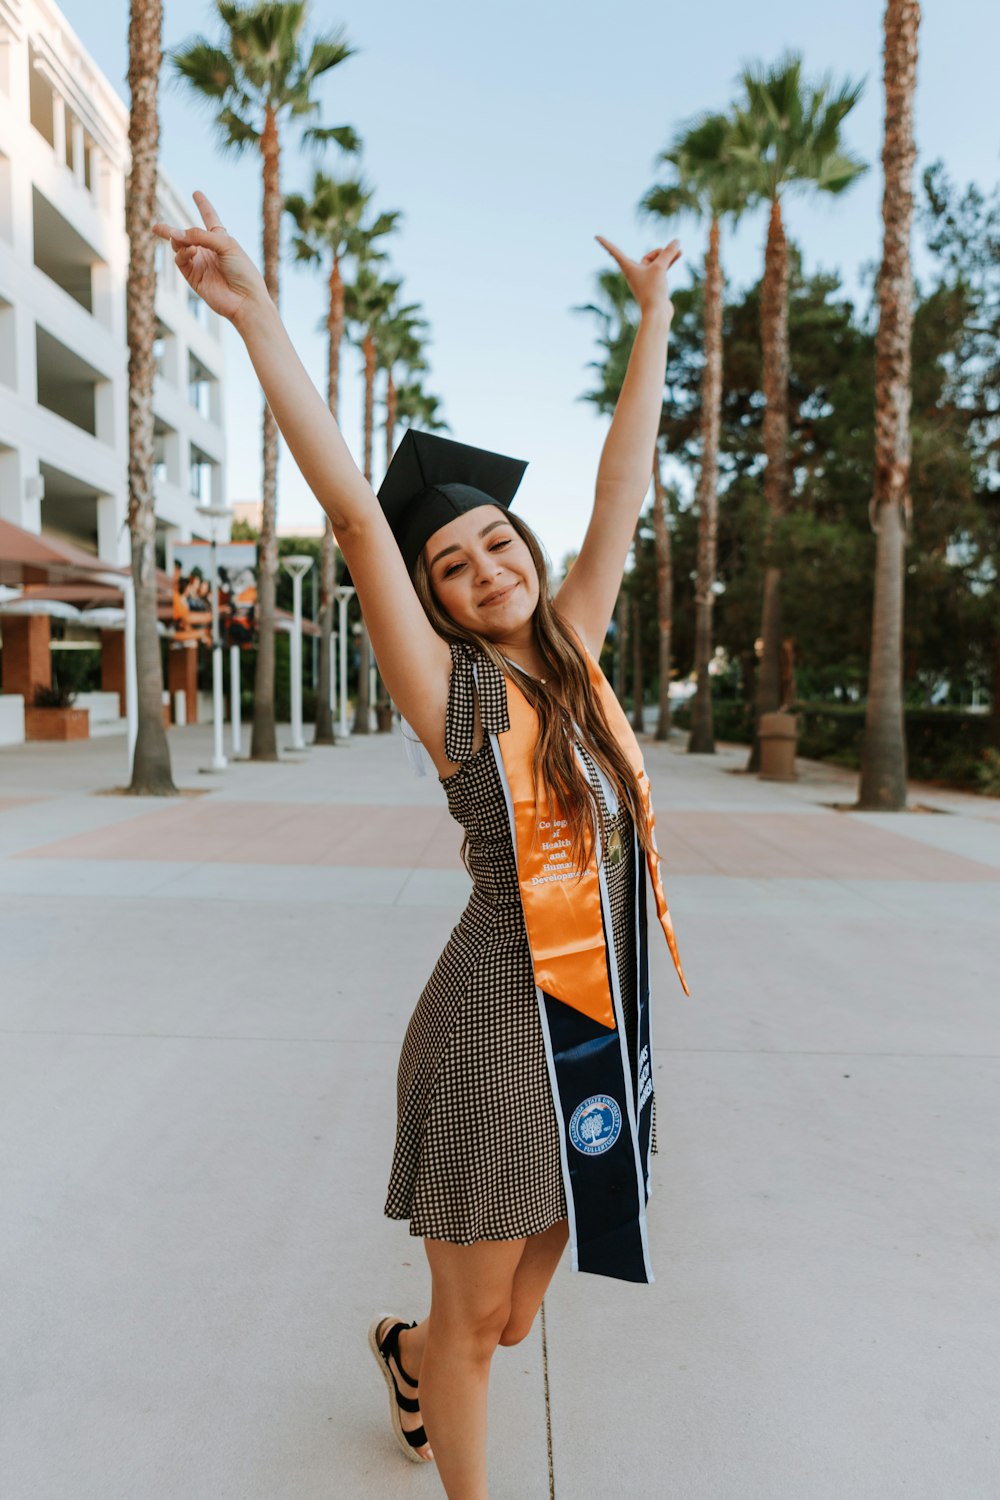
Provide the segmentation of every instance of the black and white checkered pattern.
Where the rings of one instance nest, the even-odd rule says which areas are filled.
[[[453,667],[446,727],[446,753],[460,768],[443,781],[451,814],[465,830],[467,862],[474,881],[473,893],[419,1000],[408,1027],[399,1064],[397,1136],[385,1211],[390,1218],[410,1219],[410,1234],[458,1243],[519,1238],[544,1231],[567,1214],[556,1125],[503,788],[489,742],[473,748],[476,723],[473,660],[479,671],[481,721],[486,734],[509,729],[504,675],[479,651],[464,644],[452,646]],[[635,1029],[632,826],[625,807],[607,825],[619,829],[626,857],[607,869],[627,1032]]]

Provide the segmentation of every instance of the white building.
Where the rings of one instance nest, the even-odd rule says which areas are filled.
[[[127,562],[127,361],[125,292],[128,258],[124,208],[128,162],[128,111],[50,0],[0,0],[0,517],[26,529],[65,538],[111,562]],[[162,241],[157,259],[158,375],[155,391],[157,552],[160,566],[168,566],[170,542],[208,534],[195,506],[225,500],[225,446],[222,425],[223,352],[220,322],[186,287]],[[159,217],[189,223],[192,213],[161,176]]]

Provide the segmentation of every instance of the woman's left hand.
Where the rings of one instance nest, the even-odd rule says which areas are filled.
[[[679,240],[675,239],[665,247],[647,252],[639,262],[633,261],[612,243],[598,235],[594,236],[617,263],[642,313],[662,310],[672,319],[673,305],[670,300],[666,273],[682,254]]]

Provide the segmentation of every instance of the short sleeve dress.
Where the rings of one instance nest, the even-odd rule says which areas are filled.
[[[488,736],[508,729],[505,677],[481,650],[463,643],[451,645],[453,665],[446,719],[446,753],[460,768],[442,781],[450,812],[466,834],[465,858],[474,883],[470,898],[420,997],[405,1033],[397,1080],[397,1131],[385,1212],[390,1218],[409,1219],[410,1234],[462,1244],[525,1237],[542,1232],[567,1215],[556,1118],[551,1096],[536,994],[503,788]],[[636,1008],[632,821],[626,806],[610,817],[595,765],[580,746],[606,820],[606,845],[617,827],[624,857],[606,867],[625,1022],[634,1071]],[[473,753],[476,664],[484,744]]]

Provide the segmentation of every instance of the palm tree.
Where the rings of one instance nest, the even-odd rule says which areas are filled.
[[[671,724],[671,711],[669,690],[672,665],[673,571],[672,562],[672,540],[669,497],[662,480],[660,443],[658,437],[654,453],[653,476],[653,516],[656,559],[658,637],[659,649],[658,669],[659,681],[658,717],[655,738],[661,741],[669,739]],[[639,623],[637,618],[635,629],[639,634]]]
[[[283,201],[280,184],[281,128],[283,120],[308,118],[319,111],[313,88],[319,78],[353,54],[340,29],[304,44],[307,0],[260,0],[249,4],[215,0],[224,31],[222,46],[197,36],[172,54],[172,61],[178,75],[213,106],[223,149],[260,151],[263,177],[263,274],[269,293],[277,305],[279,298],[280,230]],[[274,711],[274,618],[277,559],[276,525],[278,430],[273,416],[265,403],[262,439],[262,510],[258,596],[258,632],[251,757],[272,761],[278,757]],[[303,138],[317,144],[333,140],[346,151],[358,151],[361,142],[351,127],[308,127]]]
[[[876,337],[875,471],[871,518],[876,537],[876,560],[869,675],[858,804],[861,809],[904,810],[906,802],[906,748],[902,693],[902,643],[905,545],[911,513],[910,470],[911,344],[913,301],[910,237],[913,208],[912,178],[916,155],[913,120],[920,13],[919,0],[886,0],[884,62],[885,116],[883,152],[884,191],[883,196],[884,250],[878,281],[879,321]]]
[[[387,471],[394,452],[397,402],[396,367],[402,365],[410,374],[428,370],[422,355],[423,346],[417,331],[427,328],[426,321],[416,316],[419,310],[419,304],[390,307],[379,323],[376,334],[376,366],[386,374],[385,415],[384,431],[385,441],[385,466]],[[391,728],[391,701],[380,673],[377,681],[376,720],[380,732]]]
[[[757,681],[754,742],[747,769],[759,767],[759,716],[781,707],[781,650],[780,565],[776,552],[779,524],[788,507],[790,490],[788,467],[788,386],[789,382],[788,293],[789,265],[782,211],[782,195],[792,188],[805,188],[840,195],[868,169],[864,163],[844,151],[840,125],[861,96],[863,85],[845,81],[836,89],[828,77],[813,88],[802,81],[800,56],[788,53],[773,67],[756,65],[743,70],[744,99],[735,109],[729,156],[746,169],[746,183],[751,199],[770,204],[761,301],[762,378],[766,405],[762,424],[765,455],[764,492],[768,512],[761,633],[763,645]]]
[[[588,368],[594,369],[598,376],[596,388],[582,396],[605,414],[613,413],[621,391],[638,324],[638,310],[624,276],[619,270],[608,268],[597,273],[596,279],[601,301],[576,307],[572,311],[594,315],[602,329],[597,339],[604,357],[589,362]],[[616,605],[616,646],[614,684],[618,699],[624,699],[626,677],[626,657],[630,627],[628,598],[623,590]],[[633,722],[638,729],[642,727],[641,634],[636,620],[631,622],[634,636],[633,669],[634,683]],[[664,525],[666,539],[661,539],[661,525],[656,512],[657,504],[667,504],[659,483],[659,446],[653,466],[657,482],[654,501],[654,523],[657,539],[658,579],[661,573],[661,544],[666,546],[666,568],[670,571],[670,526]],[[661,699],[669,680],[670,641],[668,615],[666,627],[666,671],[663,670],[663,621],[661,611]]]
[[[339,415],[340,354],[345,325],[342,261],[357,248],[356,239],[364,212],[373,194],[358,180],[338,181],[316,170],[309,199],[297,193],[285,198],[285,207],[297,228],[291,244],[297,261],[322,267],[328,261],[328,306],[326,324],[328,339],[328,403],[335,420]],[[321,632],[319,658],[319,677],[314,738],[314,744],[335,744],[330,687],[332,640],[336,578],[335,538],[327,516],[320,552],[320,578]]]
[[[398,390],[395,380],[397,367],[402,365],[408,375],[424,372],[429,368],[423,356],[423,344],[419,332],[427,328],[426,320],[418,318],[419,304],[411,304],[390,309],[378,328],[376,351],[377,369],[386,371],[385,418],[385,465],[387,470],[395,450],[395,430],[397,422]]]
[[[363,352],[364,389],[363,471],[370,485],[373,479],[374,394],[376,367],[376,330],[398,293],[401,282],[382,281],[370,263],[377,256],[370,253],[359,256],[355,280],[345,287],[345,313],[348,324],[357,328],[354,341]],[[360,643],[359,678],[353,733],[369,733],[369,684],[371,649],[367,631],[362,620]]]
[[[709,219],[709,240],[705,261],[704,308],[704,362],[701,379],[701,467],[697,486],[698,542],[694,663],[697,682],[687,749],[691,753],[715,753],[710,667],[713,651],[713,614],[717,565],[718,498],[718,454],[721,424],[723,280],[720,257],[720,224],[727,215],[736,223],[747,204],[746,170],[731,158],[728,149],[732,123],[726,115],[716,113],[703,116],[680,131],[658,160],[673,170],[671,182],[651,188],[639,205],[643,211],[673,221],[684,212]],[[666,738],[669,731],[669,698],[661,692],[659,738]],[[656,518],[660,515],[662,485],[654,474],[657,497]],[[670,609],[661,609],[660,614],[670,617]]]
[[[130,12],[128,77],[131,100],[129,135],[131,165],[126,203],[126,227],[129,243],[127,290],[127,334],[129,353],[129,499],[128,506],[135,605],[138,728],[129,791],[141,795],[176,795],[166,734],[163,725],[163,677],[157,619],[154,488],[154,418],[153,409],[155,316],[155,241],[151,227],[156,218],[157,164],[159,129],[157,97],[161,55],[162,0],[132,0]]]
[[[427,431],[450,431],[449,425],[439,414],[441,399],[426,392],[418,381],[399,386],[396,392],[395,409],[396,427],[415,428]]]

